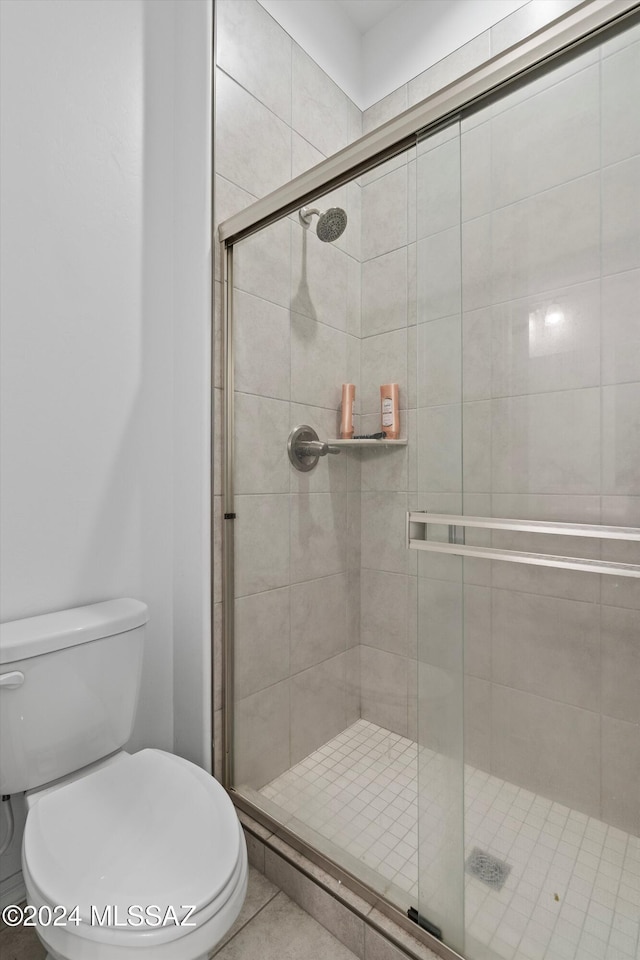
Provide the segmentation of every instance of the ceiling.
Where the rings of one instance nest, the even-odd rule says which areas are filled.
[[[377,24],[389,14],[403,4],[406,0],[335,0],[342,11],[363,35],[370,29]]]

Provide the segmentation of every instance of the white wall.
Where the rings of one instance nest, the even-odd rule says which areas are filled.
[[[179,3],[136,0],[2,0],[2,164],[1,311],[2,315],[1,430],[1,617],[7,620],[118,596],[137,596],[150,606],[140,705],[131,747],[174,748],[174,718],[180,730],[178,751],[206,764],[210,746],[208,685],[202,678],[209,673],[208,464],[209,356],[209,152],[210,2],[198,0]],[[2,863],[1,879],[19,868],[19,835]]]
[[[174,435],[173,458],[174,495],[173,578],[174,686],[174,751],[211,771],[212,720],[211,661],[211,295],[212,92],[212,4],[207,0],[175,0],[173,20],[168,38],[173,45],[175,110],[173,138],[175,205],[173,226],[174,246],[174,318],[173,341],[174,382],[173,409]]]

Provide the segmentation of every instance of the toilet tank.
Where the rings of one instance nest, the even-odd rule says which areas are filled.
[[[118,599],[6,623],[0,625],[0,794],[12,794],[44,785],[96,761],[121,748],[130,738],[138,702],[143,650],[144,626],[148,619],[148,609],[144,603],[129,598]]]

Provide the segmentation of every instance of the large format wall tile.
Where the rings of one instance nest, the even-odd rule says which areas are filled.
[[[293,584],[290,589],[291,593],[291,673],[296,673],[345,651],[347,647],[347,574],[343,573],[334,576]]]
[[[596,494],[600,491],[600,392],[596,388],[526,396],[492,401],[492,479],[494,491],[500,493]]]
[[[405,575],[399,575],[372,569],[363,569],[361,575],[361,643],[402,656],[408,656],[408,638],[409,592],[410,578]]]
[[[474,311],[492,304],[492,215],[488,214],[463,222],[461,250],[462,266],[462,310],[467,311]],[[509,299],[509,295],[504,295],[501,299]]]
[[[362,311],[362,297],[361,264],[350,256],[348,261],[347,282],[347,330],[349,334],[359,339],[362,331],[361,315]]]
[[[290,520],[288,495],[262,495],[258,496],[238,496],[236,502],[237,518],[234,522],[235,530],[235,595],[239,597],[287,585],[289,581],[289,530]]]
[[[349,335],[308,317],[291,314],[291,398],[293,402],[329,408],[337,409],[340,402],[342,382],[347,382]]]
[[[306,495],[302,494],[291,495],[290,503],[291,525],[291,582],[296,583],[345,572],[347,565],[346,493],[319,493]]]
[[[438,234],[419,240],[417,244],[417,259],[419,266],[417,278],[417,323],[455,315],[461,313],[461,293],[462,287],[460,251],[460,226],[454,226]]]
[[[292,134],[292,178],[295,178],[308,170],[324,159],[324,154],[318,150],[303,137],[294,130]],[[296,213],[291,215],[296,223],[298,219],[298,214]]]
[[[592,603],[600,595],[600,578],[598,574],[585,571],[566,570],[550,567],[496,561],[492,565],[492,585],[499,589],[513,590],[524,593]],[[570,557],[574,556],[598,560],[601,550],[601,542],[596,539],[536,534],[509,533],[501,531],[493,534],[492,545],[501,549],[550,554]]]
[[[640,155],[605,168],[602,173],[602,270],[604,275],[612,274],[640,267],[640,233],[638,227],[640,188]]]
[[[289,402],[240,393],[235,393],[235,490],[236,494],[285,493],[289,492],[289,464],[286,445],[289,428]]]
[[[235,247],[234,258],[234,282],[235,288],[252,294],[257,297],[289,308],[291,299],[290,290],[290,222],[285,219],[277,222],[241,242]]]
[[[408,445],[403,447],[364,448],[360,452],[361,478],[361,491],[387,491],[392,493],[409,489],[409,459],[412,445],[415,452],[415,430],[411,426],[416,412],[400,410],[401,434],[409,436]],[[380,414],[360,417],[360,429],[365,435],[382,430]]]
[[[602,160],[604,164],[614,163],[640,153],[640,124],[633,122],[634,114],[640,101],[640,42],[636,41],[618,52],[604,59],[602,65]]]
[[[491,685],[488,681],[467,675],[464,680],[464,758],[466,763],[484,771],[489,772],[491,768]]]
[[[360,413],[380,415],[381,403],[379,389],[381,385],[395,382],[399,383],[399,404],[401,409],[406,409],[408,405],[407,392],[408,388],[407,329],[399,329],[390,332],[364,338],[361,344],[361,374]]]
[[[600,269],[600,175],[591,174],[497,210],[491,216],[491,284],[494,303],[552,290],[598,277]],[[479,303],[466,305],[470,307],[484,305]],[[632,201],[628,195],[625,201],[628,205]]]
[[[218,69],[216,83],[216,169],[219,174],[255,196],[262,197],[290,179],[291,163],[291,128],[232,79]],[[258,142],[261,149],[255,149]]]
[[[461,581],[438,579],[428,579],[419,577],[417,585],[418,591],[418,638],[417,659],[421,664],[425,663],[452,673],[461,671],[464,636],[464,623],[463,619],[464,603],[463,585]]]
[[[290,766],[289,734],[290,728],[289,681],[285,680],[236,702],[234,739],[235,745],[235,782],[238,786],[246,784],[256,790],[276,777]]]
[[[326,209],[331,206],[340,206],[346,211],[348,217],[347,226],[344,232],[334,243],[335,247],[357,261],[359,266],[361,260],[361,240],[362,228],[361,224],[362,210],[362,193],[360,183],[352,182],[339,190],[325,196],[321,201],[322,208]]]
[[[349,726],[356,722],[361,716],[360,705],[361,701],[360,684],[360,646],[356,645],[344,653],[345,673],[345,727]]]
[[[492,344],[491,363],[491,390],[494,397],[573,389],[600,385],[600,288],[597,280],[549,292],[543,296],[537,296],[495,305],[486,321],[490,326],[489,336]]]
[[[594,711],[599,707],[600,634],[596,608],[593,604],[494,589],[492,597],[492,678],[495,682]]]
[[[406,658],[366,646],[362,646],[360,652],[361,664],[361,705],[362,717],[401,735],[406,737],[407,727],[407,680],[408,662]]]
[[[431,139],[418,146],[416,162],[416,207],[415,211],[417,240],[440,233],[460,223],[461,198],[460,185],[460,140],[458,134],[435,147],[427,148],[431,143]],[[450,132],[457,134],[455,125]]]
[[[595,524],[600,523],[600,499],[599,495],[587,496],[576,496],[568,493],[555,495],[531,493],[500,493],[494,492],[492,496],[493,515],[497,517],[507,517],[536,520],[576,523]],[[572,543],[574,538],[563,537],[561,542]],[[614,524],[614,521],[602,521]]]
[[[492,773],[522,787],[595,817],[600,814],[600,714],[495,684],[492,690]]]
[[[290,323],[288,311],[278,305],[235,290],[234,297],[235,349],[235,387],[239,392],[266,397],[288,400],[290,395]]]
[[[294,43],[293,52],[292,83],[292,127],[326,156],[336,152],[348,143],[348,98],[327,75],[298,45]]]
[[[492,489],[491,455],[492,405],[490,401],[477,401],[463,404],[463,448],[462,452],[463,472],[463,486],[465,493],[490,493]]]
[[[464,668],[465,674],[487,680],[491,679],[491,646],[492,632],[491,609],[491,589],[487,586],[465,583],[464,588]]]
[[[318,664],[292,677],[290,681],[291,699],[291,762],[296,763],[340,732],[345,728],[345,653]]]
[[[217,19],[217,64],[229,75],[289,125],[291,121],[291,56],[292,42],[290,37],[256,0],[222,0],[216,5]]]
[[[640,611],[602,605],[601,610],[602,652],[602,712],[608,716],[640,724]]]
[[[456,315],[418,324],[417,329],[417,395],[416,402],[418,407],[456,403],[460,403],[462,390],[461,375],[461,356],[462,352],[460,315]]]
[[[394,330],[406,328],[407,324],[407,247],[403,247],[362,264],[362,336],[368,337]]]
[[[492,206],[491,175],[491,161],[492,127],[490,122],[483,122],[469,127],[463,120],[460,148],[460,215],[465,220],[471,220],[491,212]]]
[[[462,319],[462,399],[466,401],[486,399],[492,397],[493,307],[483,307],[476,310],[465,312]]]
[[[613,826],[628,832],[633,836],[640,835],[640,725],[602,716],[602,819]]]
[[[462,491],[462,404],[450,404],[425,408],[417,410],[418,450],[418,492],[451,493]]]
[[[405,492],[388,493],[373,492],[361,494],[362,510],[362,524],[361,543],[363,567],[397,573],[408,573],[409,559],[405,543],[405,518],[407,507],[407,496]]]
[[[406,245],[408,239],[407,226],[407,170],[404,166],[362,188],[362,260],[368,260]]]
[[[595,65],[499,114],[492,122],[492,197],[495,208],[503,206],[597,170],[600,161],[599,84],[599,66]]]
[[[602,392],[602,472],[602,493],[606,495],[640,495],[640,457],[637,453],[640,449],[640,382],[603,387]]]
[[[640,301],[640,269],[627,272],[602,279],[602,380],[604,384],[609,384],[640,380],[640,324],[638,320],[638,305]]]
[[[636,579],[609,575],[602,578],[601,593],[601,602],[604,604],[640,610],[640,590]],[[602,523],[607,525],[640,527],[640,497],[628,497],[622,496],[614,497],[602,496]],[[638,563],[638,545],[632,542],[610,541],[603,543],[602,558],[619,562]]]
[[[291,308],[294,313],[303,315],[343,331],[347,330],[348,255],[331,243],[322,242],[315,234],[315,219],[309,230],[298,224],[292,224],[291,264]]]
[[[289,605],[289,587],[238,598],[235,602],[234,671],[235,697],[240,700],[289,676],[289,624],[290,620]]]

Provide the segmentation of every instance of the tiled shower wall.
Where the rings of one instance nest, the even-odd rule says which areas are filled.
[[[637,227],[640,198],[640,144],[633,106],[640,95],[640,41],[636,29],[463,122],[461,141],[454,131],[419,161],[418,213],[422,230],[418,250],[420,384],[418,389],[420,446],[432,462],[422,464],[416,508],[459,510],[463,488],[465,513],[637,526],[640,515],[640,270]],[[636,834],[640,828],[640,600],[636,581],[508,564],[465,563],[465,750],[469,763]],[[403,566],[401,549],[368,549],[364,528],[366,514],[387,510],[386,531],[396,529],[405,490],[418,490],[411,443],[385,494],[366,492],[367,474],[363,464],[362,716],[402,733],[415,734],[411,695],[414,686],[415,626],[402,615],[415,582]],[[436,632],[454,647],[462,630],[457,573],[441,561],[421,583],[421,632]],[[367,242],[363,235],[363,375],[405,338],[407,331],[380,332],[376,297],[368,307]],[[493,546],[598,557],[598,542],[494,536]],[[415,258],[411,242],[370,262],[380,276],[393,259],[394,282],[386,276],[385,289],[398,285]],[[379,207],[404,194],[402,165],[375,182]],[[459,300],[459,225],[445,214],[456,210],[461,170],[463,327],[454,309]],[[410,85],[373,108],[376,122],[408,105]],[[632,560],[630,548],[608,544],[601,548],[605,559]],[[464,468],[461,478],[455,455],[459,442],[461,388]],[[363,229],[377,221],[368,207],[370,187],[363,187]],[[430,197],[423,173],[440,185],[439,195]],[[564,315],[558,327],[544,323],[549,310]],[[402,375],[400,346],[393,361]],[[383,472],[371,483],[386,483]]]
[[[640,128],[634,106],[640,95],[640,32],[636,27],[465,122],[462,131],[464,418],[465,490],[486,501],[493,515],[632,526],[640,519],[640,246],[637,239],[640,204]],[[474,710],[473,761],[482,768],[637,835],[640,830],[640,597],[637,581],[495,563],[490,578],[466,589],[472,628],[466,641],[467,703]],[[531,538],[530,549],[598,556],[599,544],[577,541],[547,546]],[[630,551],[603,544],[603,558],[631,559]],[[555,324],[546,322],[549,313],[563,317]],[[515,546],[507,536],[495,545]]]
[[[334,201],[348,209],[350,225],[337,245],[320,244],[291,217],[238,247],[236,278],[239,461],[237,645],[238,753],[254,786],[271,778],[360,715],[408,737],[416,737],[416,577],[402,542],[406,505],[425,509],[417,491],[415,354],[445,360],[423,369],[421,417],[439,418],[442,428],[433,461],[455,437],[447,427],[447,410],[461,421],[448,390],[461,391],[453,372],[464,333],[465,512],[623,524],[640,522],[637,440],[639,254],[629,237],[639,148],[623,118],[636,101],[638,43],[617,49],[565,82],[588,83],[599,70],[598,117],[574,126],[561,83],[464,123],[461,145],[465,258],[464,317],[451,318],[446,306],[417,328],[413,313],[416,253],[413,155],[397,159],[365,176]],[[547,574],[476,562],[465,566],[465,745],[469,761],[482,768],[637,833],[640,755],[637,586],[608,577],[595,591],[585,574]],[[216,217],[219,222],[361,134],[359,111],[254,0],[219,0],[218,11]],[[283,448],[289,426],[306,420],[327,436],[335,430],[340,383],[346,378],[356,382],[362,432],[378,429],[379,383],[398,380],[408,448],[327,457],[310,477],[292,476]],[[523,9],[363,113],[362,132],[372,129],[530,31]],[[562,299],[561,282],[576,294],[580,340],[538,357],[527,352],[528,320],[549,292]],[[568,110],[567,132],[581,138],[574,160],[566,139],[528,143],[536,164],[521,166],[529,111],[550,124]],[[220,731],[220,565],[221,487],[218,455],[216,474],[216,737]],[[445,581],[435,575],[431,621],[456,633]],[[462,510],[461,491],[442,476],[429,496],[430,509]],[[572,262],[557,271],[565,226],[581,239]],[[424,243],[440,251],[451,227],[433,221]],[[566,224],[556,214],[577,190],[579,222]],[[589,214],[598,207],[603,197],[603,244]],[[606,548],[611,559],[631,559],[624,546]],[[221,374],[216,372],[216,414],[221,413]],[[443,170],[449,169],[446,136],[440,148]],[[554,476],[542,476],[536,465],[547,461]],[[533,237],[529,225],[539,221],[547,228]]]
[[[290,467],[285,446],[290,429],[300,423],[311,424],[322,439],[337,436],[341,383],[360,380],[360,186],[353,183],[323,202],[346,208],[350,225],[336,244],[320,243],[313,228],[304,231],[295,214],[238,245],[234,260],[234,299],[236,362],[236,430],[235,781],[259,788],[359,717],[359,564],[360,479],[358,462],[344,454],[323,459],[312,474],[299,474]],[[216,220],[221,221],[361,136],[361,112],[255,0],[218,0],[217,11]],[[220,576],[221,472],[215,473],[217,550],[216,605],[216,733],[220,731],[221,580]],[[220,465],[221,371],[216,375],[217,461]]]

